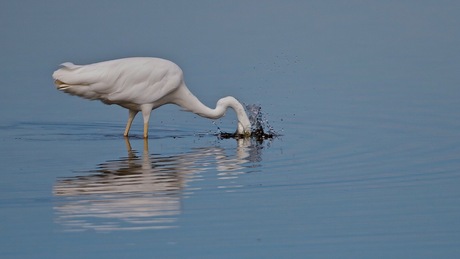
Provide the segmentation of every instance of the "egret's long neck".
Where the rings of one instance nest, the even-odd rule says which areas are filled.
[[[245,135],[250,134],[251,129],[251,125],[243,106],[235,98],[230,96],[223,98],[218,101],[215,109],[211,109],[199,101],[198,98],[193,95],[184,84],[178,88],[174,94],[173,102],[177,104],[185,109],[203,117],[213,119],[217,119],[224,116],[226,110],[229,106],[235,111],[238,119],[238,124],[237,133]]]
[[[197,97],[193,95],[185,85],[183,85],[178,89],[176,90],[175,95],[174,102],[186,110],[194,113],[203,117],[213,119],[217,119],[221,117],[225,114],[225,108],[221,107],[217,107],[214,109],[212,109],[203,104]]]

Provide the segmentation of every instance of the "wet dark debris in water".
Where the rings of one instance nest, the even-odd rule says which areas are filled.
[[[265,140],[270,140],[278,136],[279,136],[269,124],[265,116],[261,111],[261,107],[259,105],[255,105],[251,104],[252,105],[246,105],[246,110],[250,121],[252,126],[251,132],[251,136],[247,136],[240,134],[236,133],[232,133],[220,132],[216,135],[221,139],[231,139],[229,138],[237,139],[241,139],[250,138],[255,140],[259,142],[263,142]]]
[[[252,131],[250,136],[246,136],[241,134],[233,133],[222,132],[217,134],[217,136],[221,139],[241,139],[250,138],[255,140],[259,142],[264,142],[262,141],[272,139],[278,135],[276,135],[272,133],[265,133],[263,129],[264,128],[260,128],[253,131]]]

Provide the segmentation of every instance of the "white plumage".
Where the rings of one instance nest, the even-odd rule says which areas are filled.
[[[170,103],[176,104],[187,110],[206,118],[215,119],[222,117],[228,107],[233,108],[237,114],[238,122],[237,134],[248,136],[251,131],[251,126],[243,106],[234,98],[230,96],[223,98],[218,101],[215,109],[211,109],[203,104],[192,94],[184,83],[182,70],[174,62],[158,58],[139,57],[113,60],[86,65],[78,65],[68,62],[61,64],[62,67],[53,73],[53,77],[58,90],[92,100],[100,100],[106,104],[117,104],[129,110],[129,116],[124,135],[128,136],[132,122],[137,113],[141,110],[144,121],[144,138],[148,137],[148,124],[151,111],[159,106]]]

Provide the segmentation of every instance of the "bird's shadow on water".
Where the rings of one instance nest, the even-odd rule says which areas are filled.
[[[139,152],[132,148],[130,140],[138,140],[139,136],[129,138],[125,138],[127,156],[102,162],[93,169],[86,171],[76,171],[77,175],[57,179],[53,188],[53,192],[56,197],[56,203],[54,207],[57,223],[63,226],[65,231],[83,231],[88,230],[99,231],[140,230],[173,228],[178,226],[177,220],[181,212],[181,204],[183,199],[191,196],[198,191],[206,191],[204,187],[199,184],[204,178],[215,177],[220,186],[214,186],[214,190],[236,191],[244,186],[238,183],[238,179],[247,173],[256,172],[262,159],[262,145],[256,141],[249,139],[238,139],[235,147],[228,150],[218,145],[191,148],[177,154],[149,154],[149,140],[143,139],[143,150]]]

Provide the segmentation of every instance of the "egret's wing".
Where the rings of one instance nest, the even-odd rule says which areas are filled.
[[[116,91],[109,93],[107,97],[111,102],[130,102],[138,104],[149,103],[153,103],[161,100],[161,102],[166,103],[168,102],[168,95],[176,89],[182,81],[182,71],[174,63],[163,60],[151,59],[146,60],[140,60],[134,63],[119,67],[117,73],[118,77],[115,83],[114,82]]]

